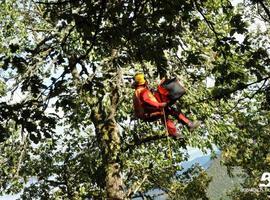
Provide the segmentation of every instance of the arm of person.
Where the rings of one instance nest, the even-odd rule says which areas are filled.
[[[158,109],[163,108],[167,105],[165,102],[159,103],[161,102],[158,102],[150,91],[146,90],[144,90],[141,94],[142,100],[149,105],[154,107]]]

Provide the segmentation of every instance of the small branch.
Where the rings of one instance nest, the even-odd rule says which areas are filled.
[[[75,29],[75,25],[71,27],[68,31],[68,32],[61,41],[61,44],[59,45],[63,46],[66,42],[67,38],[71,35],[72,31]]]
[[[219,39],[218,34],[215,29],[213,25],[206,17],[200,8],[197,1],[196,0],[192,2],[196,3],[195,4],[195,6],[198,11],[201,15],[207,24],[208,26],[212,31],[215,35],[215,36],[217,39],[218,41]]]
[[[224,113],[221,113],[221,115],[225,115],[231,113],[237,106],[240,102],[246,99],[246,97],[244,98],[239,99],[235,105],[228,111]],[[266,79],[261,87],[255,91],[252,95],[247,97],[247,98],[252,99],[256,96],[255,95],[259,93],[259,90],[260,92],[265,85],[267,81],[267,79]]]
[[[52,180],[43,180],[46,182],[55,187],[57,187],[61,185],[65,185],[65,182],[60,182]]]
[[[194,2],[195,6],[200,14],[201,14],[207,25],[214,34],[218,42],[219,41],[220,41],[219,35],[215,29],[215,28],[212,23],[208,20],[200,8],[198,4],[197,0],[192,1]],[[226,54],[222,48],[220,49],[223,56],[226,62],[227,58]]]
[[[43,110],[46,110],[49,104],[49,101],[51,97],[51,94],[50,94],[52,90],[53,85],[61,78],[63,79],[67,72],[65,70],[59,77],[52,81],[52,83],[45,89],[41,92],[37,99],[40,99],[44,94],[45,96],[45,92],[49,89],[50,90],[48,96],[47,94],[46,101],[48,103],[45,103]]]
[[[60,2],[62,1],[58,2],[41,2],[39,1],[34,3],[38,4],[51,5],[58,5],[70,3],[72,1],[66,0],[68,1],[64,1]]]
[[[32,57],[33,56],[39,53],[41,50],[40,48],[48,41],[54,38],[55,35],[53,34],[51,35],[47,37],[46,37],[42,40],[36,45],[35,49],[33,49],[25,48],[25,51],[28,52],[32,53]]]
[[[69,65],[69,69],[71,72],[71,73],[76,85],[78,86],[80,82],[80,76],[77,70],[76,65],[78,63],[82,60],[86,58],[91,51],[95,44],[97,37],[98,34],[100,30],[100,27],[105,8],[106,8],[107,0],[102,0],[101,5],[100,12],[97,21],[96,28],[92,41],[91,46],[86,50],[85,54],[79,56],[73,55],[71,56],[69,60],[70,64]],[[63,39],[61,43],[62,46],[66,40],[69,36],[75,27],[75,26],[71,28],[68,33]]]
[[[145,182],[149,175],[147,174],[145,174],[142,180],[143,181],[138,182],[140,181],[135,182],[133,186],[129,189],[127,196],[128,197],[132,196],[131,195],[136,193],[140,188],[144,182]]]
[[[85,54],[80,56],[80,57],[77,58],[77,62],[81,60],[86,58],[87,56],[91,51],[94,46],[95,43],[97,38],[98,33],[99,33],[102,20],[103,15],[106,8],[107,2],[107,0],[102,0],[101,2],[101,6],[99,15],[97,21],[96,28],[92,41],[91,46],[87,49]]]
[[[56,30],[54,29],[43,29],[39,28],[41,29],[38,29],[34,28],[36,29],[32,28],[25,28],[28,30],[36,32],[46,32],[51,33],[51,32]]]
[[[185,65],[184,61],[177,55],[177,52],[175,55],[178,60],[182,65],[181,67],[183,67],[183,68],[187,74],[189,74],[186,67],[184,67]],[[175,64],[176,64],[176,63],[175,62]]]
[[[262,0],[258,0],[258,2],[262,7],[267,15],[270,21],[270,11],[263,2]]]

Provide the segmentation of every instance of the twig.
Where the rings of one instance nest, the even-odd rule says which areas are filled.
[[[194,2],[195,6],[200,14],[201,14],[207,25],[214,34],[218,42],[219,41],[220,41],[219,35],[217,31],[216,31],[214,26],[213,26],[212,22],[209,21],[200,8],[198,4],[197,0],[192,1]],[[225,60],[226,63],[227,58],[226,54],[222,48],[220,48],[222,54]]]
[[[51,5],[57,5],[66,4],[72,2],[69,0],[65,1],[62,1],[58,2],[60,1],[56,2],[42,2],[40,1],[34,3],[38,4]]]
[[[55,29],[40,29],[42,28],[38,29],[31,28],[27,28],[25,29],[37,32],[45,32],[52,33],[50,32],[55,31]]]

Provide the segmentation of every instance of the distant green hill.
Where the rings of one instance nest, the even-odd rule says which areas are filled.
[[[211,200],[220,200],[222,197],[222,200],[233,200],[227,196],[226,192],[231,189],[235,186],[239,186],[240,188],[240,183],[244,180],[240,177],[236,175],[241,174],[241,170],[239,168],[234,170],[233,173],[235,175],[233,178],[229,177],[225,166],[220,165],[221,157],[220,155],[219,157],[213,160],[210,166],[207,170],[208,175],[212,177],[213,178],[209,185],[208,192],[207,192],[210,199]]]
[[[210,155],[205,155],[207,156],[203,156],[196,158],[193,160],[181,163],[181,165],[184,169],[182,172],[191,167],[192,165],[197,163],[201,165],[207,171],[208,175],[212,177],[212,180],[209,185],[207,193],[210,200],[220,200],[222,197],[222,200],[233,200],[226,195],[226,192],[231,189],[236,185],[236,186],[240,186],[241,181],[243,180],[236,174],[241,174],[241,170],[239,169],[235,169],[233,173],[236,177],[230,178],[228,174],[225,166],[220,165],[221,157],[219,154],[217,159],[212,160],[210,159]],[[148,195],[156,195],[155,200],[165,200],[167,199],[166,195],[158,195],[164,192],[158,189],[155,190],[149,191]],[[142,198],[135,198],[132,200],[142,200]]]

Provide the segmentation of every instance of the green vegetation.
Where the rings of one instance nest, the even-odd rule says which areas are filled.
[[[0,3],[0,89],[1,95],[0,108],[0,194],[13,194],[23,190],[21,199],[128,199],[135,197],[150,198],[146,191],[158,188],[167,193],[169,199],[207,199],[207,188],[211,181],[207,173],[200,167],[189,168],[184,174],[174,175],[180,170],[179,163],[188,159],[181,149],[188,145],[206,151],[215,145],[222,151],[223,163],[229,171],[236,166],[241,167],[246,176],[243,185],[248,188],[258,187],[262,173],[269,169],[270,163],[269,140],[270,120],[270,88],[269,23],[270,19],[269,2],[264,0],[247,0],[234,7],[230,0],[187,0],[183,1],[133,0],[112,1],[104,0],[97,1],[87,0],[5,0]],[[202,121],[201,128],[191,133],[185,127],[182,131],[187,138],[185,144],[166,137],[164,127],[157,123],[145,123],[134,120],[131,100],[133,92],[130,79],[136,71],[143,71],[151,86],[155,86],[155,80],[176,75],[184,82],[188,92],[176,106],[194,120],[198,119]],[[246,192],[235,189],[231,195],[235,200],[258,199],[266,199],[266,191]],[[254,23],[259,18],[264,28],[254,28]],[[24,185],[34,176],[38,181],[30,186]]]

